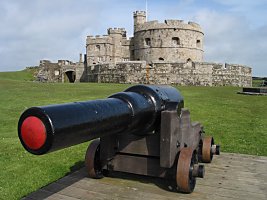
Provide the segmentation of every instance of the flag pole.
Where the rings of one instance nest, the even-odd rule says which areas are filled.
[[[148,21],[148,1],[146,0],[146,21]]]

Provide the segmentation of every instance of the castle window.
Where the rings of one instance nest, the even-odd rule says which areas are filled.
[[[177,37],[173,37],[172,40],[172,44],[175,46],[180,45],[180,39]]]
[[[199,48],[201,48],[201,41],[199,40],[196,41],[196,46]]]
[[[160,61],[164,61],[164,58],[160,57],[159,60]]]
[[[145,38],[145,45],[150,46],[151,46],[151,39],[149,38]]]
[[[100,45],[96,45],[96,50],[100,51]]]

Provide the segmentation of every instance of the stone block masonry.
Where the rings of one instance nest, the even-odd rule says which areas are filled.
[[[148,64],[144,61],[130,61],[126,62],[122,62],[114,64],[110,63],[88,66],[87,70],[88,82],[109,83],[127,83],[133,84],[137,83],[150,84],[169,84],[184,85],[207,86],[247,86],[251,86],[252,82],[251,73],[251,68],[245,66],[230,64],[224,64],[201,62],[192,62],[182,63],[174,62],[170,63],[160,62]]]
[[[86,41],[86,53],[83,62],[82,55],[80,55],[80,61],[75,63],[67,60],[59,60],[58,63],[52,63],[48,61],[40,61],[40,67],[39,80],[47,82],[88,82],[111,83],[126,83],[169,84],[205,86],[225,86],[229,85],[243,87],[250,87],[252,84],[252,72],[251,68],[246,66],[233,64],[223,64],[203,61],[204,53],[204,32],[199,24],[192,22],[185,22],[182,20],[165,20],[164,22],[152,21],[146,21],[146,11],[135,11],[133,14],[133,24],[134,34],[132,38],[127,38],[127,34],[125,28],[108,28],[107,35],[87,36]]]

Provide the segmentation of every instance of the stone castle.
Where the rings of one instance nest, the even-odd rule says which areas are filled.
[[[40,61],[40,70],[38,76],[39,81],[56,82],[76,82],[121,83],[136,83],[189,85],[220,86],[228,85],[239,86],[251,86],[252,80],[252,75],[251,68],[245,66],[234,64],[225,64],[206,62],[203,61],[204,49],[203,51],[204,38],[204,34],[200,26],[193,22],[186,23],[181,20],[165,20],[163,24],[156,21],[146,21],[146,12],[142,11],[137,11],[133,13],[134,23],[134,33],[133,37],[127,39],[126,30],[122,28],[108,28],[107,35],[99,36],[87,36],[86,43],[86,53],[83,57],[81,53],[79,62],[74,63],[67,60],[59,60],[58,63],[52,63],[47,60]]]

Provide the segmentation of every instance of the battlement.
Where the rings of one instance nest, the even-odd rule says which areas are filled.
[[[169,20],[164,20],[164,23],[171,26],[175,26],[183,24],[187,24],[183,21],[185,20],[177,20],[167,19]]]
[[[151,26],[151,25],[155,25],[159,24],[159,21],[157,20],[153,20],[151,21],[146,22],[145,21],[144,26],[146,25]]]
[[[40,60],[40,65],[43,64],[48,64],[52,62],[49,60]]]
[[[109,38],[109,35],[97,35],[93,36],[89,35],[91,36],[87,36],[87,39],[93,40],[96,39],[105,39]]]
[[[201,28],[201,26],[197,23],[189,21],[188,24],[194,27],[202,29]]]
[[[165,20],[164,22],[160,22],[157,20],[150,21],[140,24],[136,27],[136,31],[134,32],[140,31],[144,31],[154,29],[168,29],[172,28],[177,29],[185,29],[195,31],[202,32],[200,25],[194,22],[186,22],[182,20],[172,20],[168,19],[170,20]]]
[[[86,54],[83,62],[82,54],[77,64],[67,60],[59,60],[56,62],[45,60],[40,61],[41,72],[48,75],[43,77],[39,80],[46,80],[50,81],[50,76],[52,81],[64,81],[64,74],[67,69],[74,69],[77,80],[101,82],[134,83],[169,84],[218,86],[226,85],[243,86],[251,86],[251,68],[243,65],[230,64],[226,63],[219,63],[203,62],[204,52],[204,34],[199,24],[193,22],[174,19],[167,19],[161,22],[157,20],[147,22],[146,11],[135,11],[133,14],[133,23],[134,34],[132,38],[127,38],[125,28],[108,28],[106,35],[88,35],[86,39]],[[88,77],[85,74],[89,72]]]
[[[92,42],[95,43],[96,41],[101,43],[105,42],[109,42],[108,40],[110,39],[110,35],[115,34],[119,34],[123,36],[121,37],[126,37],[126,32],[125,28],[108,28],[107,31],[108,35],[98,35],[92,36],[94,35],[88,35],[87,38],[87,44]]]
[[[99,36],[101,35],[98,35],[94,36],[87,36],[86,43],[87,45],[92,44],[107,43],[111,43],[111,37],[109,35],[105,35]]]
[[[136,17],[137,16],[141,16],[146,17],[146,11],[135,11],[134,13],[133,11],[133,16]]]
[[[71,61],[67,60],[58,60],[57,64],[58,62],[58,65],[62,66],[63,65],[70,65],[75,64]]]
[[[117,34],[126,35],[126,31],[125,28],[108,28],[107,31],[109,35],[112,34]]]

